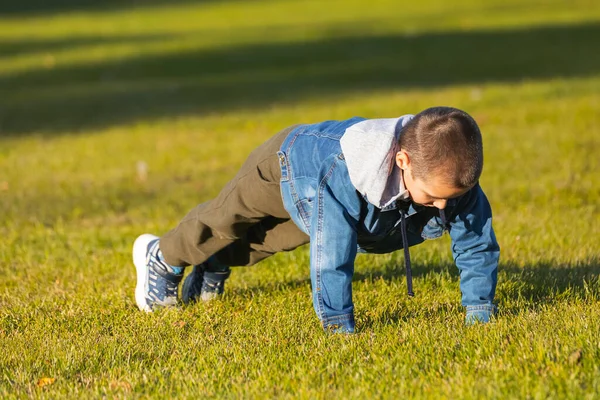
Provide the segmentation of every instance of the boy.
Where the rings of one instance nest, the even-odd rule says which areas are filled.
[[[347,120],[298,125],[283,130],[252,152],[242,168],[215,199],[198,205],[171,231],[160,238],[145,233],[134,242],[133,257],[137,272],[136,303],[141,310],[151,311],[156,307],[174,306],[185,266],[195,265],[182,286],[182,302],[211,299],[221,294],[231,266],[251,265],[279,251],[289,251],[310,241],[310,264],[313,305],[325,331],[353,333],[355,328],[352,298],[352,280],[356,252],[385,253],[404,248],[409,296],[413,294],[408,247],[442,235],[445,229],[450,233],[454,259],[460,271],[462,303],[466,308],[466,323],[488,322],[495,309],[493,302],[496,284],[499,249],[492,227],[490,206],[478,183],[483,164],[482,139],[477,123],[465,112],[451,107],[433,107],[416,114],[392,119],[367,119],[356,117]]]

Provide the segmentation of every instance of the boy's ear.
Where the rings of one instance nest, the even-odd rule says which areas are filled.
[[[410,159],[408,153],[404,150],[402,149],[396,153],[396,163],[400,169],[404,170],[410,167]]]

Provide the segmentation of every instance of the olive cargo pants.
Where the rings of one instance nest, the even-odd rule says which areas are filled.
[[[296,126],[292,126],[283,130],[257,148],[251,153],[234,178],[224,187],[216,198],[200,204],[190,211],[176,227],[160,238],[160,248],[168,264],[175,266],[184,266],[201,264],[213,255],[218,264],[230,266],[247,266],[252,265],[278,252],[289,251],[309,242],[309,237],[297,227],[284,207],[280,191],[280,182],[281,174],[277,153],[285,138]]]

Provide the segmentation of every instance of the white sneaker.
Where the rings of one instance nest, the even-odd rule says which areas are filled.
[[[160,240],[157,236],[149,234],[143,234],[136,239],[133,246],[133,260],[137,273],[137,283],[135,293],[135,297],[137,305],[141,311],[151,312],[158,307],[172,307],[177,305],[178,286],[183,277],[183,272],[175,273],[173,267],[169,265],[165,262],[159,247]]]

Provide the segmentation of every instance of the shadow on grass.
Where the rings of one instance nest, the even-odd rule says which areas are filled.
[[[576,264],[558,264],[548,261],[540,262],[522,267],[512,264],[500,264],[499,269],[499,281],[496,298],[501,315],[515,315],[528,310],[535,310],[546,305],[561,301],[588,298],[590,295],[600,299],[600,291],[589,287],[594,285],[600,275],[600,259],[592,259]],[[396,304],[388,302],[380,305],[378,310],[368,310],[361,315],[361,329],[407,321],[416,317],[414,310],[404,309],[398,310]],[[375,270],[357,271],[354,275],[353,282],[372,282],[382,279],[389,281],[404,281],[403,267],[390,264]],[[451,263],[424,266],[413,262],[413,276],[427,280],[428,276],[440,274],[450,277],[458,286],[459,276],[457,268]],[[256,293],[266,293],[310,287],[310,278],[264,284],[250,289],[238,290],[239,294],[246,295]],[[418,312],[420,318],[439,319],[456,312],[458,307],[462,313],[461,304],[434,304]],[[399,296],[407,296],[402,290]]]
[[[34,16],[63,13],[82,11],[106,11],[118,9],[164,5],[169,6],[179,3],[204,3],[213,2],[216,0],[22,0],[20,1],[6,1],[0,2],[0,17],[15,16],[21,17],[25,15],[30,16]]]
[[[500,264],[499,269],[499,283],[496,296],[500,302],[504,298],[511,298],[520,299],[533,303],[550,303],[563,296],[584,298],[588,290],[586,284],[600,276],[600,260],[593,259],[585,262],[574,264],[558,264],[548,261],[541,262],[521,267],[514,264]],[[403,266],[391,264],[378,269],[355,271],[352,282],[372,282],[382,279],[386,281],[404,281],[405,277]],[[413,277],[426,279],[431,275],[439,274],[449,276],[452,280],[459,281],[459,273],[454,264],[450,263],[423,266],[417,262],[413,262]],[[310,285],[310,278],[281,282],[263,283],[257,287],[243,290],[267,292],[295,289]],[[256,266],[260,269],[260,263]]]
[[[345,95],[354,95],[373,90],[432,88],[453,85],[591,76],[600,73],[600,53],[596,50],[600,37],[600,23],[549,26],[512,30],[428,33],[416,35],[361,36],[345,37],[314,42],[259,44],[204,50],[193,50],[172,54],[149,55],[80,65],[51,65],[46,69],[7,73],[0,77],[0,90],[8,95],[0,97],[0,131],[3,136],[43,132],[48,134],[106,127],[157,118],[196,115],[241,109],[256,110],[277,103],[296,102],[307,98],[332,99]],[[14,52],[14,43],[5,47],[4,52]],[[68,43],[53,43],[60,48],[69,47]],[[144,38],[122,38],[139,42]],[[398,110],[399,114],[419,110]],[[31,47],[44,46],[40,41]]]
[[[522,267],[514,264],[500,264],[498,285],[496,293],[496,299],[501,315],[516,315],[528,310],[535,310],[558,301],[582,299],[592,297],[600,300],[600,292],[594,288],[600,275],[600,259],[591,259],[577,264],[560,264],[550,261],[544,261],[528,265]],[[399,312],[395,309],[381,310],[373,315],[367,314],[362,324],[366,327],[408,320],[412,318],[411,311]],[[427,275],[442,274],[449,276],[458,283],[459,279],[458,269],[452,264],[422,266],[414,265],[413,276],[420,277],[427,279]],[[355,281],[371,281],[382,278],[386,280],[405,279],[400,269],[388,268],[381,272],[371,272],[364,274],[355,274]],[[432,318],[439,318],[441,313],[445,315],[456,312],[457,304],[438,304],[422,312]]]
[[[165,35],[130,35],[128,36],[120,36],[116,37],[110,36],[88,36],[75,38],[29,39],[4,39],[0,40],[0,56],[5,57],[15,56],[17,55],[22,56],[28,53],[44,52],[50,61],[52,52],[88,46],[105,45],[125,43],[130,44],[140,44],[160,40],[165,40]]]

